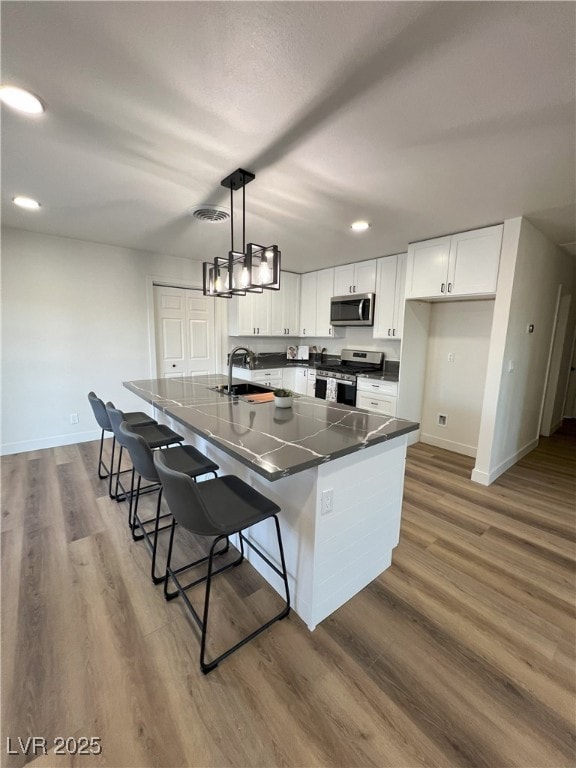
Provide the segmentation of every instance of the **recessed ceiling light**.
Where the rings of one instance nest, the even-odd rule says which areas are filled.
[[[356,232],[361,232],[367,230],[370,226],[369,222],[362,220],[358,220],[360,221],[356,221],[351,224],[351,229]]]
[[[41,206],[39,202],[31,198],[23,196],[17,196],[13,198],[14,204],[20,207],[24,208],[28,210],[38,210]]]
[[[42,114],[45,110],[44,106],[38,97],[31,93],[23,89],[12,86],[0,86],[0,101],[17,110],[32,115]]]

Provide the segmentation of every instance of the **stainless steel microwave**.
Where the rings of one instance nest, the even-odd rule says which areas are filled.
[[[356,294],[333,297],[331,300],[330,321],[333,326],[372,326],[374,322],[374,306],[375,294],[371,293],[365,294]]]

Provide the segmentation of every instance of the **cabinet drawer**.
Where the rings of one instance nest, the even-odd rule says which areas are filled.
[[[362,392],[357,392],[356,407],[361,408],[384,415],[394,417],[396,416],[396,406],[397,398],[383,395],[375,395]]]
[[[262,384],[268,384],[279,387],[282,387],[282,369],[265,369],[255,370],[244,368],[234,366],[232,370],[233,377]]]
[[[273,369],[269,370],[252,370],[252,381],[263,383],[270,383],[282,385],[282,369]]]
[[[364,393],[370,393],[380,395],[391,395],[396,397],[398,392],[398,382],[389,382],[367,379],[358,378],[357,381],[357,391]]]

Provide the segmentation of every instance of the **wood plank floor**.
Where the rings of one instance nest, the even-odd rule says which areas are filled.
[[[126,507],[107,498],[106,483],[95,478],[97,442],[4,457],[2,461],[2,765],[143,767],[184,766],[373,766],[395,768],[426,766],[557,768],[576,765],[575,714],[575,594],[576,437],[567,430],[548,439],[487,489],[468,480],[474,460],[421,444],[409,449],[401,539],[390,569],[311,633],[294,614],[228,659],[207,677],[198,670],[198,636],[177,600],[167,604],[148,578],[150,559],[142,542],[133,542],[126,527]],[[248,564],[219,579],[216,601],[219,640],[225,641],[276,607],[276,597]],[[101,755],[55,755],[54,738],[99,737]],[[38,741],[25,755],[23,742],[32,735],[46,739],[49,754],[43,755]],[[179,538],[180,556],[184,559],[194,542]]]

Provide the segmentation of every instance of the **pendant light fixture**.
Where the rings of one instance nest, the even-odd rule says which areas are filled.
[[[262,293],[263,289],[280,290],[280,261],[281,255],[277,245],[261,246],[253,243],[245,244],[245,186],[255,178],[255,174],[240,168],[221,181],[221,185],[230,189],[231,233],[231,245],[227,257],[216,257],[213,262],[203,262],[203,295],[230,298],[234,295],[246,295],[247,292]],[[234,219],[233,196],[238,189],[242,189],[242,251],[234,250]]]

